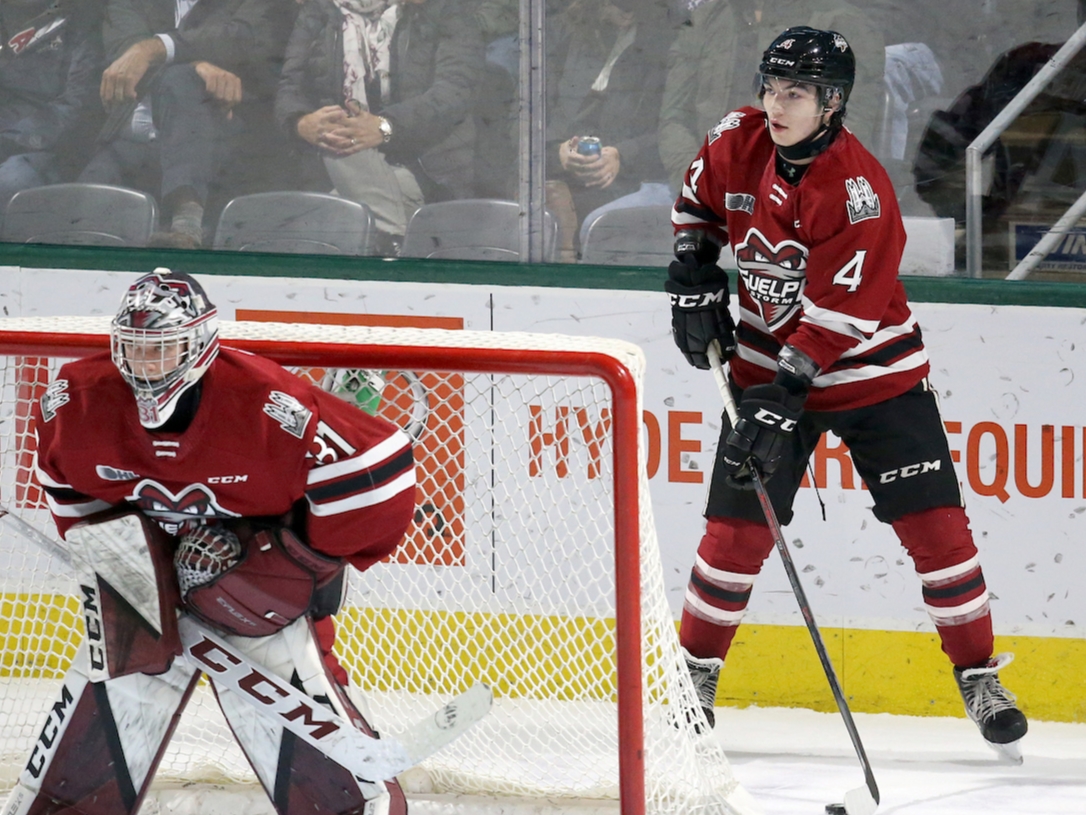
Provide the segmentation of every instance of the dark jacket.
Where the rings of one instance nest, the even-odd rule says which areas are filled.
[[[472,117],[474,90],[480,80],[485,53],[476,16],[465,11],[465,0],[428,0],[421,4],[404,4],[392,39],[389,98],[371,111],[387,118],[393,124],[393,139],[381,148],[389,161],[414,170],[427,201],[450,197],[470,197],[473,193],[473,162],[475,131]],[[298,16],[289,44],[276,103],[276,118],[313,165],[319,163],[319,151],[296,136],[297,119],[326,105],[344,105],[341,16],[332,0],[307,0]]]
[[[0,53],[0,162],[15,154],[39,151],[64,151],[89,147],[90,140],[83,131],[89,120],[100,113],[98,94],[102,67],[101,18],[94,0],[72,0],[54,5],[46,2],[31,7],[0,4],[0,32],[4,34],[5,46]],[[8,42],[22,32],[25,38],[20,45],[13,46]],[[48,31],[39,39],[33,39],[36,31]]]
[[[600,30],[606,37],[598,44],[582,31],[571,31],[569,25],[558,24],[548,31],[551,38],[548,54],[547,151],[556,172],[562,171],[557,160],[558,145],[574,136],[597,135],[603,145],[616,146],[621,158],[621,170],[607,197],[615,198],[638,189],[642,181],[668,181],[660,158],[657,138],[658,120],[665,80],[669,38],[666,20],[659,14],[657,19],[640,20],[634,42],[624,51],[613,66],[606,89],[602,94],[592,91],[591,86],[602,68],[618,32],[615,28]]]
[[[161,33],[173,39],[175,49],[174,64],[206,61],[235,74],[242,80],[243,106],[264,101],[270,106],[276,90],[287,38],[296,8],[292,0],[199,0],[178,27],[175,23],[176,0],[107,0],[103,33],[107,66],[133,45]],[[110,138],[121,125],[131,120],[136,101],[112,109],[102,137]],[[158,70],[152,69],[141,83],[139,90],[142,95],[151,85]]]

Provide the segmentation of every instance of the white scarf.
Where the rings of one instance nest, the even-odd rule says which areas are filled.
[[[389,90],[390,46],[393,33],[400,14],[400,5],[394,2],[389,4],[388,0],[333,0],[343,15],[344,88],[345,99],[357,101],[365,111],[372,107],[371,100],[367,100],[366,83],[379,78],[382,98],[386,98]]]

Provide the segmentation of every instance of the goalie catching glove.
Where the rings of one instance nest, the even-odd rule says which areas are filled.
[[[671,262],[665,287],[672,307],[672,332],[676,345],[693,367],[706,370],[711,367],[707,354],[708,347],[714,340],[719,343],[722,358],[726,360],[735,352],[735,325],[729,310],[730,297],[727,274],[716,264],[721,248],[699,231],[683,231],[678,234],[675,244],[676,260]]]
[[[214,525],[202,526],[184,534],[174,558],[183,604],[186,610],[219,630],[248,637],[260,637],[272,634],[305,614],[327,615],[337,611],[345,585],[344,561],[322,555],[304,545],[289,528],[239,521],[228,526]]]

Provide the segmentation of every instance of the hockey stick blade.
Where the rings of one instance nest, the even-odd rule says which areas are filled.
[[[419,763],[466,732],[489,711],[493,699],[489,686],[479,683],[412,727],[401,737],[373,738],[358,730],[351,724],[288,683],[254,663],[220,636],[186,614],[179,617],[178,626],[185,657],[193,666],[207,674],[219,691],[232,693],[253,707],[263,716],[283,727],[352,773],[367,781],[389,780]]]

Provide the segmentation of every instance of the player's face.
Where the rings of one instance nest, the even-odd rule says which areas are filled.
[[[179,340],[174,342],[152,343],[123,343],[123,350],[125,359],[133,376],[151,382],[159,381],[178,368],[182,361],[187,347],[185,342]]]
[[[831,114],[825,110],[820,100],[819,90],[816,86],[774,77],[767,77],[762,89],[762,102],[768,118],[770,135],[775,144],[786,147],[794,145],[815,134],[827,123]]]

